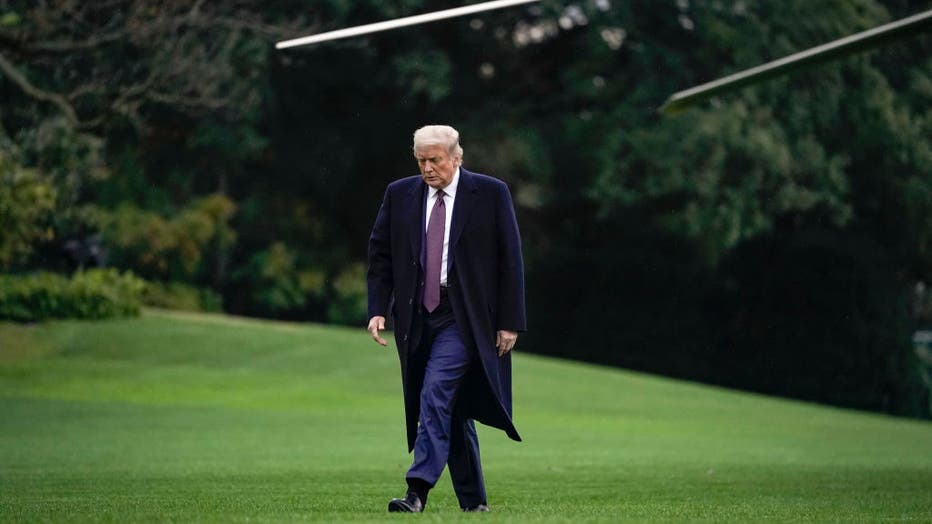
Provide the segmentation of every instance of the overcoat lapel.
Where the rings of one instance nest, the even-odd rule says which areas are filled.
[[[457,192],[456,196],[451,224],[448,267],[453,264],[452,256],[455,247],[463,231],[476,202],[478,190],[474,180],[469,172],[461,168],[460,179],[459,184],[461,185]]]
[[[425,200],[427,192],[425,183],[418,181],[411,189],[408,193],[408,198],[404,207],[407,211],[407,216],[408,224],[406,225],[410,241],[411,256],[413,260],[417,260],[423,267],[422,252],[422,242],[424,235],[423,225],[424,217]]]

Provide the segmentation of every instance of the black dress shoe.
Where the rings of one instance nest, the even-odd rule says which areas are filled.
[[[402,499],[395,498],[391,500],[388,506],[388,512],[401,512],[416,513],[423,512],[424,506],[421,500],[416,493],[410,492]]]
[[[483,503],[473,507],[462,508],[464,512],[490,512],[490,509],[488,505]]]

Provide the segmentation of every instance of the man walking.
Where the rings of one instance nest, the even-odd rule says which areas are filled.
[[[473,419],[503,430],[514,440],[521,441],[512,421],[511,382],[511,355],[519,331],[525,330],[524,282],[520,238],[510,192],[502,181],[461,168],[463,151],[459,143],[459,133],[450,126],[430,125],[415,131],[413,151],[421,174],[392,182],[387,188],[370,237],[368,281],[368,331],[377,343],[387,345],[379,332],[385,328],[387,314],[391,310],[401,366],[409,452],[414,451],[414,461],[406,474],[407,496],[390,501],[388,509],[393,512],[421,512],[426,505],[429,492],[447,466],[460,506],[465,511],[489,511]]]

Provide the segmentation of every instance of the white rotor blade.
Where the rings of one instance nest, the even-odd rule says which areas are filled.
[[[799,69],[874,48],[881,44],[929,31],[932,27],[932,9],[821,45],[694,87],[672,94],[660,109],[662,113],[672,114],[721,94]]]
[[[317,43],[325,41],[339,39],[420,24],[487,11],[536,2],[540,0],[496,0],[482,3],[385,21],[317,34],[276,43],[276,48],[281,49]]]

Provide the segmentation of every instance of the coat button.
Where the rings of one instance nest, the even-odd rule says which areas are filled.
[[[413,298],[410,298],[408,304],[411,305],[413,304]]]
[[[403,341],[407,341],[408,337],[408,336],[406,333],[403,338]]]

